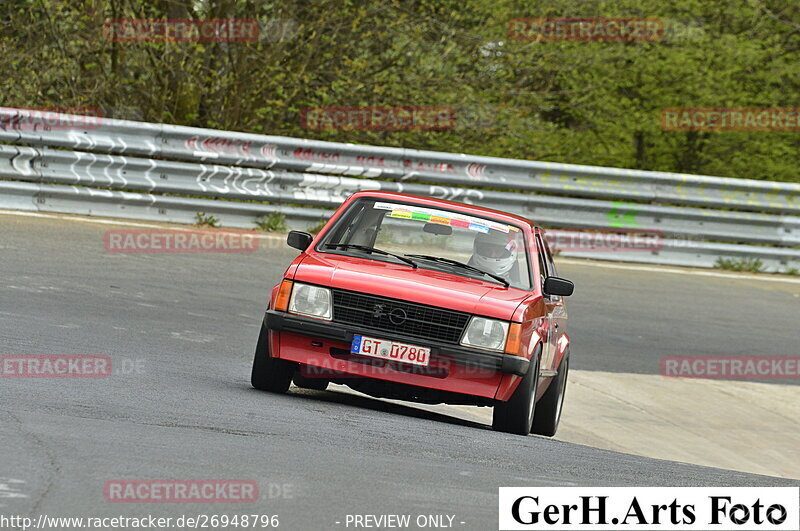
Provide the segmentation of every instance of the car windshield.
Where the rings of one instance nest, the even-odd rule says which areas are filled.
[[[365,198],[355,202],[332,228],[317,248],[321,252],[334,252],[377,260],[398,262],[409,266],[448,272],[453,274],[508,284],[512,287],[527,290],[531,289],[528,254],[524,233],[520,227],[492,219],[467,215],[451,210],[425,207],[417,204]]]

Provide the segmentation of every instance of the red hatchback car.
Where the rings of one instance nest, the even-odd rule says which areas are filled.
[[[299,387],[322,390],[332,381],[373,396],[430,403],[468,404],[493,407],[493,429],[510,433],[554,435],[559,422],[566,386],[569,361],[569,338],[566,332],[567,313],[562,297],[572,295],[574,285],[558,277],[542,228],[521,217],[472,205],[389,192],[358,192],[347,199],[316,237],[293,230],[287,243],[301,251],[272,292],[255,353],[251,383],[256,389],[285,393],[292,381]]]

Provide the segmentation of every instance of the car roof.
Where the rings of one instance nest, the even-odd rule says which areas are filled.
[[[502,221],[519,224],[533,228],[539,228],[536,223],[524,217],[509,213],[475,205],[435,198],[414,195],[396,192],[378,191],[360,191],[352,195],[349,199],[354,199],[362,197],[369,197],[390,200],[410,200],[416,203],[430,207],[438,207],[454,209],[467,214],[471,214],[479,216],[487,216]]]

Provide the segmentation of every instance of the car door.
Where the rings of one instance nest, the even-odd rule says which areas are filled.
[[[543,327],[547,337],[543,338],[541,372],[542,376],[554,376],[559,360],[558,343],[564,330],[566,315],[563,298],[556,295],[544,295],[544,302],[546,315]],[[536,230],[536,250],[539,261],[539,268],[541,272],[539,276],[539,286],[543,289],[545,278],[557,276],[553,259],[541,230]]]
[[[563,353],[567,337],[565,336],[567,320],[566,306],[563,297],[553,295],[544,297],[548,315],[548,344],[549,349],[547,363],[542,363],[543,376],[553,375],[560,362],[560,358]],[[558,276],[556,268],[549,247],[542,231],[537,231],[537,247],[541,250],[547,276]],[[549,373],[543,371],[554,371]]]
[[[548,375],[554,370],[555,362],[555,340],[554,335],[555,331],[553,314],[557,301],[552,297],[544,295],[545,315],[540,330],[542,337],[542,356],[540,366],[540,373],[544,376]],[[549,274],[544,244],[539,230],[537,229],[535,237],[537,259],[538,259],[539,278],[536,279],[539,289],[543,291],[544,282]]]

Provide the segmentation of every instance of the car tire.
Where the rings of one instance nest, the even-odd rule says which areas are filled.
[[[255,389],[277,393],[285,393],[288,389],[295,371],[296,366],[294,363],[271,357],[269,349],[269,335],[267,329],[262,326],[258,341],[253,363],[251,378],[251,384]]]
[[[497,431],[527,436],[531,432],[536,406],[535,401],[538,381],[541,347],[538,347],[534,354],[527,373],[522,379],[510,399],[506,402],[499,402],[494,406],[492,428]]]
[[[557,375],[550,384],[547,390],[537,404],[533,425],[531,429],[531,433],[550,437],[554,436],[558,428],[560,418],[563,408],[563,404],[566,392],[567,381],[569,369],[569,351],[567,351],[559,367]]]
[[[322,378],[317,378],[305,376],[299,370],[294,374],[293,381],[296,386],[300,388],[321,391],[325,391],[329,384],[329,380]]]

